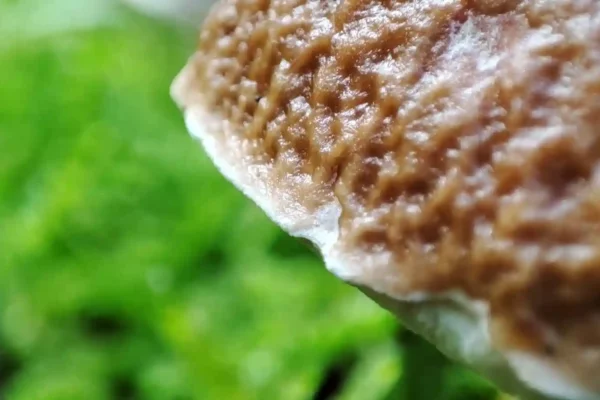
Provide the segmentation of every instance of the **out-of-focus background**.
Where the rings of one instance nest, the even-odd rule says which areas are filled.
[[[259,210],[219,176],[199,146],[186,134],[180,114],[168,96],[169,84],[193,50],[197,33],[188,20],[201,19],[205,4],[181,18],[156,19],[109,0],[0,0],[0,398],[13,400],[112,399],[204,399],[477,400],[499,399],[502,395],[476,375],[445,360],[435,349],[404,330],[393,318],[355,290],[332,277],[312,252],[281,232]],[[162,12],[170,0],[154,0],[150,10]]]

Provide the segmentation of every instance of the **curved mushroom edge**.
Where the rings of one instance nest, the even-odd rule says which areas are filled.
[[[537,354],[497,349],[489,333],[490,317],[486,302],[473,299],[458,291],[441,294],[415,293],[410,296],[399,296],[386,289],[385,279],[382,275],[366,270],[364,265],[357,265],[357,259],[346,254],[336,246],[339,235],[338,221],[341,215],[341,206],[335,198],[315,211],[307,209],[288,193],[283,193],[268,184],[269,167],[252,164],[241,149],[241,143],[224,145],[215,138],[220,134],[222,120],[217,116],[211,115],[203,105],[201,97],[195,89],[195,75],[192,56],[189,63],[176,78],[171,88],[171,96],[184,113],[185,125],[192,136],[199,141],[207,154],[221,174],[254,203],[273,221],[291,236],[306,239],[313,243],[322,255],[327,269],[340,279],[356,287],[381,306],[396,315],[405,326],[432,343],[445,355],[476,370],[506,391],[525,399],[540,400],[560,399],[577,400],[589,400],[600,399],[600,394],[591,392],[566,376],[547,359]]]

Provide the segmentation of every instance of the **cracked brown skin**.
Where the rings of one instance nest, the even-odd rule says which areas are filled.
[[[300,187],[292,194],[300,199],[309,191],[337,197],[342,206],[340,243],[350,252],[389,253],[398,280],[393,293],[401,295],[417,292],[437,293],[458,289],[489,304],[494,342],[498,348],[524,350],[546,356],[590,389],[600,390],[596,377],[600,362],[600,5],[596,0],[521,1],[517,0],[372,0],[221,0],[206,21],[194,63],[197,89],[207,110],[227,122],[227,131],[241,140],[253,163],[268,166],[281,183],[290,176],[308,176],[309,187]]]

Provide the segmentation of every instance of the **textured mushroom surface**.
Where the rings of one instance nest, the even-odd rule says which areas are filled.
[[[185,110],[191,131],[200,137],[222,171],[289,232],[312,239],[320,247],[329,268],[344,279],[396,299],[413,300],[457,291],[485,308],[492,347],[502,353],[529,354],[589,398],[600,391],[600,99],[600,2],[593,0],[408,0],[222,0],[213,10],[202,29],[199,48],[174,86],[174,95]],[[544,391],[546,383],[537,381],[537,389]]]

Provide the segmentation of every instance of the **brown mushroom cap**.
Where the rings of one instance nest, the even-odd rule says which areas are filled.
[[[476,367],[513,391],[528,386],[548,395],[589,400],[600,396],[600,328],[600,3],[596,0],[220,0],[203,26],[198,50],[173,86],[174,96],[185,111],[187,124],[225,175],[291,234],[308,238],[320,248],[329,269],[343,279],[362,288],[453,357]],[[512,382],[513,371],[526,385]]]

